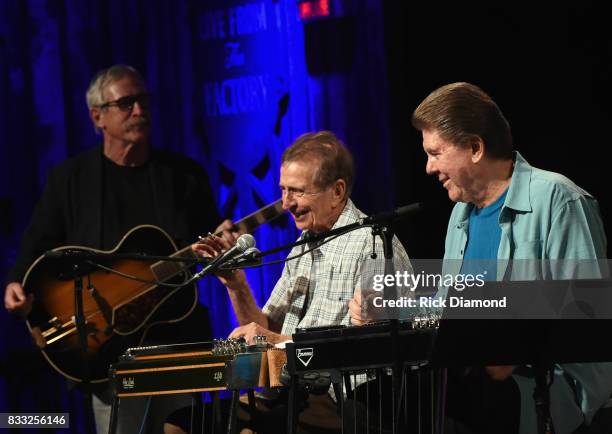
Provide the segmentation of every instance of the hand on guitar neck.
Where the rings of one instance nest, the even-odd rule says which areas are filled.
[[[220,255],[233,247],[240,236],[246,233],[251,232],[261,224],[273,219],[282,213],[282,208],[281,201],[279,200],[255,212],[235,223],[227,219],[222,222],[215,230],[214,234],[210,233],[204,237],[199,237],[199,240],[191,246],[192,250],[198,255],[204,257],[216,257]],[[236,270],[232,272],[225,272],[219,271],[215,273],[225,287],[231,290],[236,289],[241,290],[248,289],[248,284],[243,270]]]
[[[225,240],[232,246],[234,245],[239,236],[246,232],[245,228],[237,226],[230,220],[226,218],[215,230],[214,235]]]
[[[226,220],[216,229],[215,233],[202,238],[192,245],[192,250],[198,255],[204,257],[215,257],[220,255],[235,245],[237,239],[241,233],[231,231],[234,227],[232,221]],[[219,271],[215,273],[224,286],[230,289],[236,289],[242,286],[246,285],[246,276],[242,270],[236,270],[232,271]]]

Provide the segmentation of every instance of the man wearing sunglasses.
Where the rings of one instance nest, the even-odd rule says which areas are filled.
[[[66,245],[78,245],[104,250],[114,249],[127,231],[138,225],[149,224],[160,227],[171,236],[179,248],[189,244],[199,235],[215,228],[219,221],[206,174],[196,162],[179,154],[152,148],[150,143],[151,125],[150,98],[142,76],[131,66],[115,65],[98,73],[91,82],[86,94],[87,105],[95,128],[102,136],[103,144],[78,155],[50,171],[46,187],[24,234],[16,263],[10,273],[5,293],[5,308],[11,312],[27,316],[36,294],[26,294],[20,282],[35,259],[47,250]],[[172,343],[211,340],[207,312],[198,304],[195,290],[177,292],[160,307],[165,318],[177,319],[190,312],[185,318],[177,322],[152,327],[146,335],[146,343]],[[146,403],[146,398],[129,400],[122,404],[118,429],[119,433],[139,432]],[[105,388],[93,386],[95,390],[93,404],[98,434],[107,433],[110,414],[110,392]],[[186,402],[155,398],[149,412],[151,425],[155,416],[159,416],[159,427],[164,416],[160,409],[168,412]]]

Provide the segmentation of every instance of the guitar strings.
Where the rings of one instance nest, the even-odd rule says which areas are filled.
[[[175,284],[164,282],[158,280],[154,280],[146,279],[136,276],[130,275],[114,269],[92,261],[88,260],[87,263],[103,270],[122,277],[139,282],[153,285],[164,286],[172,288],[180,288],[192,283],[191,279],[179,284]],[[188,271],[189,266],[181,269],[176,273],[179,274]]]

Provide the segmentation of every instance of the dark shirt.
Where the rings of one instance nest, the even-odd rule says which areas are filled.
[[[125,233],[136,225],[145,224],[155,224],[168,233],[180,248],[193,243],[198,235],[213,230],[220,221],[206,174],[200,165],[185,156],[168,151],[154,150],[148,163],[139,168],[124,168],[111,163],[103,156],[102,147],[96,147],[64,162],[50,171],[46,187],[35,209],[29,225],[24,233],[15,265],[8,273],[7,282],[21,281],[31,264],[47,250],[66,245],[76,245],[102,249],[114,248]]]
[[[125,233],[127,228],[131,228],[138,225],[147,224],[159,226],[160,222],[157,215],[153,192],[153,187],[149,162],[137,167],[130,167],[118,165],[107,158],[103,158],[103,193],[102,212],[104,224],[103,229],[103,249],[108,250],[114,248],[116,243]]]

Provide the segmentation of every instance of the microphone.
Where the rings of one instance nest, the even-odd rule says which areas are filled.
[[[363,218],[360,221],[362,225],[369,224],[387,224],[397,220],[405,218],[411,215],[422,211],[424,207],[422,203],[419,202],[404,206],[394,209],[396,210],[387,211]]]
[[[250,248],[254,248],[256,244],[255,238],[250,234],[242,234],[237,240],[235,245],[231,248],[225,252],[221,254],[219,258],[224,258],[218,261],[222,263],[227,261],[244,252]]]
[[[228,269],[237,268],[248,265],[258,265],[262,263],[261,256],[261,251],[255,247],[250,247],[241,254],[232,259],[226,263],[220,268],[224,269]]]
[[[227,251],[216,257],[199,272],[195,274],[191,280],[192,281],[200,278],[209,272],[218,268],[223,264],[250,248],[254,248],[256,243],[255,238],[250,234],[242,234],[237,240],[235,245]]]

